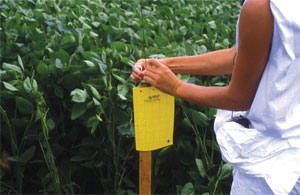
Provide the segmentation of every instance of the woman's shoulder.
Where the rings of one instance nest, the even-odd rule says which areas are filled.
[[[247,0],[243,6],[242,9],[241,14],[244,13],[253,15],[258,16],[260,16],[269,12],[270,10],[270,0]]]
[[[246,25],[255,26],[259,27],[259,24],[268,23],[272,22],[273,18],[270,6],[270,0],[247,0],[243,6],[241,11],[240,18],[240,22],[246,24]]]

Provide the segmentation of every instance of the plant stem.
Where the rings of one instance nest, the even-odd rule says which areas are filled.
[[[9,134],[10,136],[10,140],[12,151],[13,156],[17,156],[19,155],[19,151],[16,137],[15,130],[14,130],[8,117],[5,110],[0,106],[1,115],[3,116],[5,122],[6,122],[8,129]],[[22,193],[23,184],[24,172],[24,168],[17,164],[14,170],[15,172],[16,181],[18,186],[19,193]]]
[[[214,189],[214,190],[212,194],[214,195],[216,192],[217,187],[219,182],[219,180],[218,178],[215,184]]]
[[[11,143],[12,151],[13,155],[18,155],[19,153],[16,137],[15,131],[13,129],[10,121],[7,115],[5,110],[4,110],[1,105],[0,108],[1,114],[3,117],[5,122],[6,122],[8,129],[11,141]]]
[[[26,136],[26,135],[32,122],[34,118],[35,114],[32,114],[31,118],[28,124],[29,125],[27,125],[22,138],[21,140],[20,147],[20,151],[23,151],[24,149],[25,142],[24,144]]]
[[[50,174],[55,186],[57,195],[58,194],[61,194],[60,179],[57,168],[55,164],[54,155],[52,151],[51,147],[48,141],[48,129],[46,121],[47,111],[43,113],[42,110],[43,116],[41,119],[43,132],[44,137],[43,141],[46,146],[47,151],[45,152],[43,144],[41,139],[39,140],[41,149],[46,163]]]
[[[0,191],[1,195],[4,191],[4,190],[8,190],[5,192],[13,192],[13,194],[19,195],[20,193],[11,186],[5,183],[6,182],[1,182],[0,187],[1,185]],[[4,188],[5,186],[6,188],[7,189]]]

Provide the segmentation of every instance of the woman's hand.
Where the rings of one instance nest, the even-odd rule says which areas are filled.
[[[137,82],[141,82],[139,81],[143,80],[143,71],[145,70],[146,66],[146,59],[139,59],[136,63],[132,68],[132,74],[130,75],[131,79]]]
[[[167,66],[155,59],[151,59],[146,61],[146,65],[147,65],[144,72],[142,72],[143,78],[149,83],[153,86],[162,91],[171,95],[176,96],[177,96],[177,90],[179,86],[183,83]]]

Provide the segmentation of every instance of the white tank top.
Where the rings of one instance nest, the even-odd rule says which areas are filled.
[[[215,129],[216,135],[222,154],[223,159],[232,164],[236,168],[248,174],[256,175],[258,177],[263,177],[275,194],[288,194],[300,176],[300,10],[300,0],[270,0],[270,5],[274,20],[274,29],[270,56],[260,82],[253,102],[249,110],[245,112],[234,112],[234,115],[242,115],[250,120],[251,124],[248,129],[234,122],[229,122],[232,114],[231,111],[218,110],[215,122]],[[237,41],[238,39],[238,24],[237,26]],[[236,44],[238,46],[238,40]]]
[[[300,136],[300,10],[300,0],[271,0],[271,8],[274,19],[274,31],[270,56],[251,107],[246,116],[251,122],[254,128],[264,131],[272,136],[279,136],[283,138],[288,138],[296,136]]]

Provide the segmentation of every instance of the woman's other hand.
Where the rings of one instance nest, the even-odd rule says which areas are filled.
[[[146,66],[146,59],[139,59],[136,63],[132,68],[132,74],[130,75],[131,79],[137,82],[141,82],[139,81],[143,80],[143,71],[145,70]]]
[[[142,72],[143,78],[149,83],[156,88],[164,92],[174,96],[177,96],[177,90],[179,86],[183,83],[168,67],[159,61],[155,59],[148,59],[146,65],[147,63],[147,65],[144,72]]]

